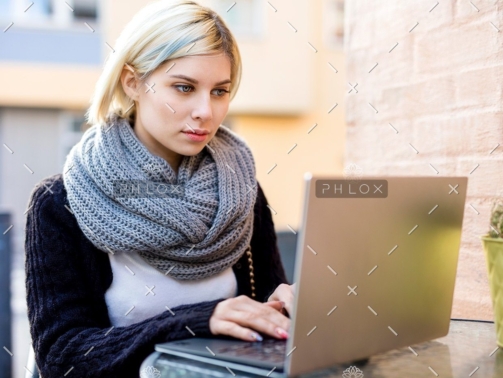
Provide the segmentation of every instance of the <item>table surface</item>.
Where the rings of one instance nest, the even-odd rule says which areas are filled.
[[[435,377],[455,377],[490,378],[503,377],[503,348],[499,348],[496,343],[495,323],[460,320],[451,320],[449,334],[444,337],[414,345],[390,351],[372,356],[366,364],[355,366],[363,375],[346,373],[344,377],[356,378]],[[150,366],[160,371],[161,375],[152,375],[142,374],[146,377],[212,377],[253,377],[253,375],[234,371],[235,376],[222,367],[184,360],[177,357],[154,352],[142,364],[140,371]],[[345,370],[352,366],[348,364],[340,364],[330,368],[302,375],[302,377],[342,377]]]

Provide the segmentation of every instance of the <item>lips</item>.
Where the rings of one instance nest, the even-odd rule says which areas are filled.
[[[187,133],[201,135],[205,135],[209,134],[209,131],[200,129],[195,129],[191,130],[187,130],[182,132]]]

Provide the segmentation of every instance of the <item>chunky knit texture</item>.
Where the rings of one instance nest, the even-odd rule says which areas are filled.
[[[43,378],[62,377],[73,378],[85,377],[90,378],[138,377],[141,363],[154,349],[155,343],[192,337],[186,326],[198,336],[210,336],[209,319],[215,307],[222,299],[172,308],[174,315],[167,311],[141,322],[124,327],[112,328],[105,300],[105,293],[113,279],[108,256],[93,245],[80,229],[76,220],[69,210],[62,175],[58,174],[44,179],[32,190],[26,220],[25,259],[28,317],[36,361]],[[253,255],[255,287],[258,301],[265,301],[278,285],[287,282],[278,250],[272,217],[261,187],[257,184],[257,196],[254,208],[253,235],[251,241]],[[251,296],[250,280],[246,253],[232,267],[238,283],[238,295]]]
[[[127,120],[113,115],[105,125],[95,125],[86,131],[80,141],[70,151],[64,166],[64,184],[67,191],[70,207],[86,237],[99,249],[106,253],[114,252],[136,252],[148,263],[164,273],[169,271],[171,276],[181,280],[206,278],[231,267],[242,256],[249,244],[252,235],[253,219],[253,209],[257,194],[254,159],[251,150],[241,138],[222,124],[212,139],[199,154],[192,156],[183,156],[178,175],[164,159],[151,153],[137,137],[132,127]],[[131,198],[117,189],[125,183],[128,188],[133,180],[138,180],[165,184],[162,196]],[[182,190],[170,190],[177,184]]]

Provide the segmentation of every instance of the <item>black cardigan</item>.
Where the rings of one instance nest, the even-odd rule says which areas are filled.
[[[74,378],[79,377],[138,377],[140,364],[154,349],[154,344],[166,341],[193,337],[186,328],[187,325],[198,337],[210,336],[209,319],[215,307],[222,299],[181,306],[172,309],[174,316],[167,311],[140,322],[124,327],[111,327],[104,295],[113,280],[109,258],[105,252],[99,250],[85,237],[70,209],[61,173],[42,179],[31,192],[26,221],[25,260],[28,317],[36,362],[43,378],[62,377]],[[259,184],[255,210],[254,228],[251,244],[253,257],[255,286],[257,300],[264,302],[279,284],[287,282],[278,249],[272,217],[263,192]],[[251,296],[250,278],[247,257],[245,253],[240,260],[232,267],[237,280],[239,294]]]

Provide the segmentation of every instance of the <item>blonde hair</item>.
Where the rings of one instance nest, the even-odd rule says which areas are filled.
[[[86,114],[87,124],[104,124],[110,115],[116,114],[131,121],[135,118],[136,109],[134,102],[123,90],[120,79],[123,68],[130,66],[136,73],[141,75],[140,80],[145,80],[161,65],[169,60],[186,56],[201,55],[222,52],[231,59],[231,73],[230,100],[235,97],[241,78],[241,59],[237,43],[226,24],[216,12],[191,0],[161,0],[150,4],[140,10],[126,26],[121,33],[114,46],[115,52],[111,53],[97,82],[90,106]]]

